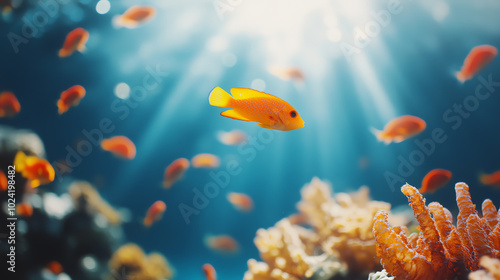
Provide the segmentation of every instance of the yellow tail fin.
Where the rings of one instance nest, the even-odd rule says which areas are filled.
[[[14,161],[14,165],[17,172],[21,172],[24,170],[26,159],[27,158],[26,154],[19,150],[15,157]]]
[[[210,105],[220,107],[231,107],[231,103],[233,99],[233,97],[228,93],[221,88],[217,87],[212,90],[212,91],[209,96],[209,101]]]

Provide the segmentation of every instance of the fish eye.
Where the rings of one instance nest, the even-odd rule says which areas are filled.
[[[294,118],[298,115],[297,114],[296,111],[291,111],[290,114],[291,117]]]

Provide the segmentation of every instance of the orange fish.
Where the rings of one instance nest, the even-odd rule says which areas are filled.
[[[453,174],[449,171],[444,169],[434,169],[432,170],[426,174],[422,182],[422,186],[419,190],[420,194],[426,193],[428,192],[433,193],[438,189],[446,185],[450,180]]]
[[[189,160],[184,158],[179,158],[174,161],[167,167],[165,171],[163,185],[165,188],[169,188],[176,182],[181,179],[188,168],[189,168],[190,164]]]
[[[227,198],[230,203],[236,208],[239,210],[248,212],[252,210],[253,208],[253,201],[251,197],[245,194],[241,193],[237,193],[231,192],[232,193],[228,193]]]
[[[207,280],[217,280],[216,273],[215,269],[214,268],[211,264],[204,264],[202,267],[202,269]]]
[[[480,45],[472,49],[467,56],[461,69],[456,75],[457,79],[461,82],[464,82],[472,78],[477,74],[491,62],[497,54],[497,49],[490,45]]]
[[[218,236],[209,236],[205,237],[205,245],[209,248],[216,251],[223,253],[234,253],[238,251],[239,247],[238,243],[235,239],[228,235],[220,235]]]
[[[66,38],[63,47],[59,52],[59,56],[62,57],[66,57],[72,55],[77,49],[80,53],[81,52],[85,51],[86,47],[85,46],[89,38],[89,34],[85,29],[81,28],[77,28],[73,30],[66,36]]]
[[[304,79],[304,75],[302,71],[299,68],[295,67],[282,67],[272,66],[268,68],[268,69],[270,73],[283,80],[293,80],[298,82],[302,82]]]
[[[85,88],[79,85],[75,85],[66,90],[61,93],[61,98],[57,101],[58,113],[62,114],[69,110],[70,107],[78,105],[83,97],[85,96],[86,92]]]
[[[16,172],[20,172],[23,177],[30,180],[30,184],[33,189],[41,185],[49,183],[53,181],[55,177],[55,173],[54,169],[47,160],[39,158],[35,156],[28,156],[20,150],[16,155],[14,161]]]
[[[398,117],[392,120],[385,126],[383,131],[372,128],[372,133],[376,136],[379,141],[382,141],[388,144],[392,142],[399,143],[422,132],[426,127],[426,122],[423,120],[417,117],[409,115]]]
[[[124,136],[115,136],[108,139],[103,139],[101,142],[101,148],[106,151],[108,151],[121,158],[128,159],[130,160],[136,157],[136,148],[133,142],[128,138]]]
[[[22,216],[31,217],[33,214],[33,208],[30,203],[25,202],[17,204],[16,209],[16,211],[17,215]]]
[[[47,263],[46,269],[50,271],[52,273],[56,275],[57,275],[63,272],[63,270],[62,266],[59,262],[55,261],[53,261],[48,264]]]
[[[199,154],[192,158],[191,162],[194,168],[216,168],[220,165],[220,161],[218,157],[212,154],[205,153],[203,154]]]
[[[148,210],[143,222],[144,226],[149,227],[155,222],[161,219],[163,214],[166,210],[167,206],[166,205],[163,201],[156,201],[156,202],[152,204]]]
[[[19,102],[15,96],[12,92],[5,91],[5,92],[0,93],[0,117],[12,117],[19,113],[21,108]]]
[[[156,9],[154,7],[146,6],[132,6],[123,14],[117,17],[114,21],[116,25],[128,28],[136,28],[141,24],[145,23],[150,20],[154,17],[156,13]]]
[[[217,135],[218,140],[222,143],[226,145],[238,145],[246,142],[248,138],[248,137],[243,131],[237,130],[232,130],[234,131],[226,132],[220,131]]]
[[[297,129],[304,127],[304,122],[297,112],[290,104],[279,98],[269,94],[246,88],[232,88],[231,91],[232,96],[219,87],[215,87],[209,95],[209,102],[212,106],[232,108],[232,110],[228,110],[221,113],[222,116],[239,120],[257,122],[259,126],[265,128],[286,131]]]
[[[0,191],[6,191],[8,188],[8,180],[4,172],[0,170]]]
[[[290,215],[288,218],[289,222],[293,225],[307,225],[310,223],[307,215],[303,213],[297,213]]]
[[[484,174],[480,175],[480,182],[485,185],[489,185],[500,188],[500,170],[490,174]]]

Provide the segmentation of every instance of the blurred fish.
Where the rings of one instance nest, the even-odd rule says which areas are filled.
[[[202,153],[197,155],[191,159],[191,162],[194,168],[215,168],[219,167],[220,163],[220,162],[219,158],[215,155],[206,153]]]
[[[488,185],[500,188],[500,170],[490,174],[481,174],[479,178],[481,183],[485,185]]]
[[[217,137],[220,142],[226,145],[238,145],[246,142],[248,138],[248,136],[243,131],[237,130],[232,130],[234,131],[226,132],[222,131],[218,132]]]
[[[0,117],[12,117],[19,113],[21,108],[20,104],[15,95],[11,92],[6,91],[1,93],[0,94]]]
[[[204,241],[206,246],[211,249],[218,252],[225,253],[234,253],[238,251],[239,250],[239,246],[237,241],[232,237],[228,235],[220,235],[216,236],[206,236]]]
[[[0,170],[0,191],[6,191],[8,188],[8,180],[4,172]]]
[[[122,15],[115,17],[113,21],[116,26],[124,27],[132,29],[137,27],[141,24],[145,23],[150,20],[154,17],[156,13],[156,8],[149,6],[132,6],[126,11]]]
[[[167,206],[166,205],[163,201],[155,201],[149,208],[147,212],[143,222],[144,226],[149,227],[155,222],[161,219],[163,214],[166,210]]]
[[[47,264],[46,269],[52,273],[53,274],[57,275],[63,272],[63,270],[62,266],[59,262],[55,261],[51,261],[51,262]]]
[[[419,191],[421,194],[431,192],[429,193],[433,193],[438,189],[444,186],[451,180],[452,174],[450,171],[443,169],[433,169],[425,175],[424,180],[423,178],[421,189],[420,187]]]
[[[16,205],[16,211],[17,215],[21,216],[30,217],[33,215],[33,209],[32,205],[26,202],[23,202]]]
[[[55,176],[55,172],[54,169],[47,160],[39,158],[35,156],[28,156],[21,151],[16,154],[14,161],[16,172],[20,172],[23,177],[30,180],[30,184],[33,189],[41,185],[49,183],[53,181]]]
[[[85,96],[86,92],[85,88],[79,85],[75,85],[66,90],[61,93],[61,98],[57,101],[58,113],[62,114],[69,110],[70,107],[74,106],[78,106],[78,105],[83,97]]]
[[[227,198],[230,203],[236,208],[239,210],[248,212],[252,210],[253,208],[253,201],[251,197],[245,194],[241,193],[240,193],[230,192],[232,193],[228,193]]]
[[[289,221],[292,225],[307,225],[310,223],[307,215],[303,213],[296,213],[294,214],[293,214],[288,217]]]
[[[213,266],[212,265],[207,263],[202,266],[202,269],[207,280],[217,280],[216,273],[216,272]]]
[[[481,45],[475,47],[471,50],[467,56],[461,69],[456,75],[457,79],[462,83],[472,78],[477,74],[491,62],[497,54],[497,49],[490,45]]]
[[[106,151],[112,152],[115,156],[125,159],[132,160],[136,155],[136,148],[133,142],[128,138],[124,136],[115,136],[108,139],[103,139],[101,142],[101,148]]]
[[[180,158],[175,160],[167,167],[165,171],[163,185],[165,188],[169,188],[176,182],[182,178],[188,168],[189,168],[190,164],[189,160],[184,158]]]
[[[84,52],[86,48],[85,45],[87,42],[89,38],[89,34],[85,29],[81,28],[77,28],[73,30],[66,36],[66,38],[63,47],[59,52],[59,56],[62,57],[67,57],[73,54],[75,51]]]
[[[209,95],[209,101],[212,106],[232,108],[232,110],[228,110],[221,113],[222,116],[239,120],[258,122],[258,125],[264,128],[286,131],[297,129],[304,127],[304,122],[295,109],[286,102],[279,98],[269,94],[246,88],[232,88],[231,91],[232,96],[219,87],[215,87]]]
[[[283,80],[292,80],[298,82],[303,82],[304,80],[304,76],[303,71],[296,67],[286,67],[270,66],[268,69],[269,72],[279,78]]]
[[[427,127],[425,121],[417,117],[409,115],[404,116],[398,117],[392,120],[385,126],[383,131],[380,131],[374,128],[371,128],[372,133],[376,136],[379,141],[382,141],[388,144],[392,142],[399,143],[420,133]]]

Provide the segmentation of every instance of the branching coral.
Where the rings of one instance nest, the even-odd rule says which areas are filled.
[[[478,269],[479,257],[486,255],[500,258],[500,225],[496,208],[490,200],[485,200],[482,207],[483,217],[480,218],[471,199],[466,183],[457,183],[455,187],[458,207],[460,212],[457,218],[457,227],[453,226],[451,213],[437,202],[433,202],[427,207],[424,199],[417,189],[407,184],[402,187],[402,191],[408,198],[420,227],[420,233],[407,236],[407,230],[403,227],[393,227],[389,226],[386,210],[380,210],[375,214],[373,231],[377,241],[377,252],[385,269],[398,279],[440,279],[465,279],[469,272]]]
[[[170,279],[173,275],[173,271],[168,262],[161,254],[153,253],[146,255],[140,247],[135,244],[125,244],[116,251],[109,262],[111,273],[111,279],[114,280],[124,279],[137,280],[155,280]]]

